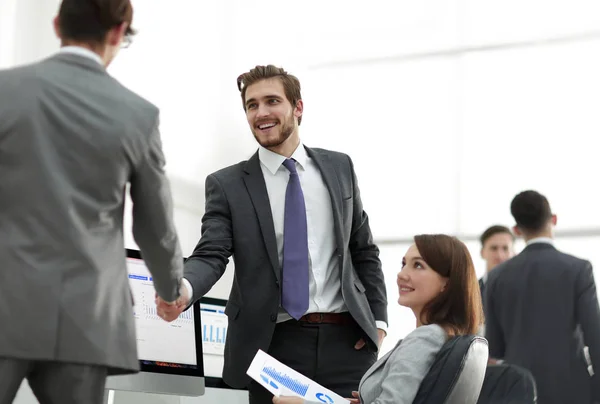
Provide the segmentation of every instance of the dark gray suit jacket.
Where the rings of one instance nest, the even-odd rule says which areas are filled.
[[[143,253],[158,292],[164,299],[173,300],[178,296],[178,284],[183,272],[182,257],[172,219],[171,196],[163,168],[164,161],[158,129],[158,109],[114,80],[99,63],[83,56],[71,54],[60,54],[41,62],[0,72],[0,357],[65,362],[104,366],[114,373],[136,371],[138,364],[134,320],[124,252],[123,215],[126,184],[130,182],[133,207],[134,236]]]
[[[496,267],[489,275],[486,289],[486,337],[489,341],[490,357],[501,358],[510,363],[522,366],[531,371],[537,384],[539,403],[544,404],[574,403],[583,404],[591,403],[591,391],[597,389],[598,379],[589,375],[583,349],[584,343],[589,346],[590,355],[597,372],[600,371],[600,312],[591,264],[587,261],[562,253],[549,244],[536,243],[528,246],[517,256]]]
[[[232,289],[226,309],[229,320],[229,327],[225,349],[224,380],[233,387],[244,387],[251,381],[245,372],[258,349],[267,351],[275,328],[281,293],[280,287],[281,271],[270,204],[257,152],[248,160],[221,170],[208,176],[206,182],[206,210],[203,219],[202,236],[197,246],[185,264],[185,277],[193,285],[195,301],[206,294],[222,275],[232,253],[235,261],[235,272]],[[351,159],[345,154],[320,149],[306,148],[308,155],[314,160],[322,175],[333,205],[334,229],[340,268],[342,293],[349,311],[368,337],[368,343],[375,344],[378,339],[375,320],[387,321],[387,298],[378,248],[374,245],[366,214],[363,209],[359,190]]]

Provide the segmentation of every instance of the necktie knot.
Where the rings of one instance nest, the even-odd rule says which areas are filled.
[[[296,166],[295,161],[294,159],[287,159],[282,163],[285,167],[290,173],[291,174],[297,174],[297,170]]]

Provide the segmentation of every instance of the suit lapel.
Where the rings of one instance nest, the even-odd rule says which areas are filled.
[[[279,260],[275,233],[271,209],[265,182],[257,152],[248,160],[244,169],[245,173],[243,179],[257,215],[266,249],[274,271],[277,280],[280,280]]]
[[[331,199],[333,212],[335,236],[339,254],[343,254],[344,250],[343,246],[342,217],[342,198],[340,184],[337,172],[328,155],[312,149],[305,147],[308,155],[312,158],[320,172],[327,188]]]

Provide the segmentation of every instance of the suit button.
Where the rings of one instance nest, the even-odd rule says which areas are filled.
[[[274,322],[277,320],[277,315],[275,314],[271,314],[270,319],[273,323]]]

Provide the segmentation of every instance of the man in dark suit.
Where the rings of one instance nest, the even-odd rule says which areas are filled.
[[[588,346],[591,360],[596,369],[600,368],[600,312],[591,264],[587,261],[559,252],[553,245],[553,229],[558,218],[551,211],[547,199],[536,191],[524,191],[516,196],[511,203],[511,212],[516,222],[515,234],[522,235],[528,246],[517,256],[496,267],[489,275],[486,297],[486,337],[489,342],[490,356],[511,363],[522,366],[531,371],[537,383],[539,402],[543,404],[561,403],[591,403],[598,388],[598,376],[590,377],[583,347]]]
[[[486,271],[483,277],[479,279],[480,290],[482,298],[484,297],[485,288],[489,272],[498,265],[513,257],[514,253],[514,236],[508,227],[497,225],[493,225],[485,230],[480,237],[481,247],[480,253],[486,264]]]
[[[302,120],[303,106],[298,79],[280,68],[271,65],[257,67],[237,78],[249,126],[261,148],[250,159],[211,174],[206,181],[206,207],[200,241],[185,265],[185,277],[194,302],[208,292],[221,276],[231,255],[235,261],[235,274],[226,312],[230,321],[225,350],[224,380],[233,387],[249,386],[251,404],[270,403],[272,396],[258,384],[251,381],[245,372],[258,349],[262,349],[284,363],[343,396],[350,397],[351,391],[357,389],[361,377],[375,360],[387,321],[387,301],[378,248],[374,245],[367,216],[363,208],[351,158],[342,153],[306,147],[300,141],[298,127]],[[168,321],[176,318],[181,308],[166,307],[159,301],[159,310]]]
[[[139,369],[131,294],[128,280],[124,248],[123,213],[126,187],[129,182],[133,207],[133,233],[153,277],[158,294],[167,301],[176,301],[183,274],[182,255],[173,223],[171,195],[164,169],[165,164],[158,127],[159,109],[121,85],[107,73],[106,67],[134,32],[130,27],[133,11],[129,0],[100,1],[88,0],[63,0],[54,26],[62,44],[60,52],[46,60],[0,72],[0,403],[11,403],[25,377],[40,403],[102,403],[107,374],[133,373]]]

